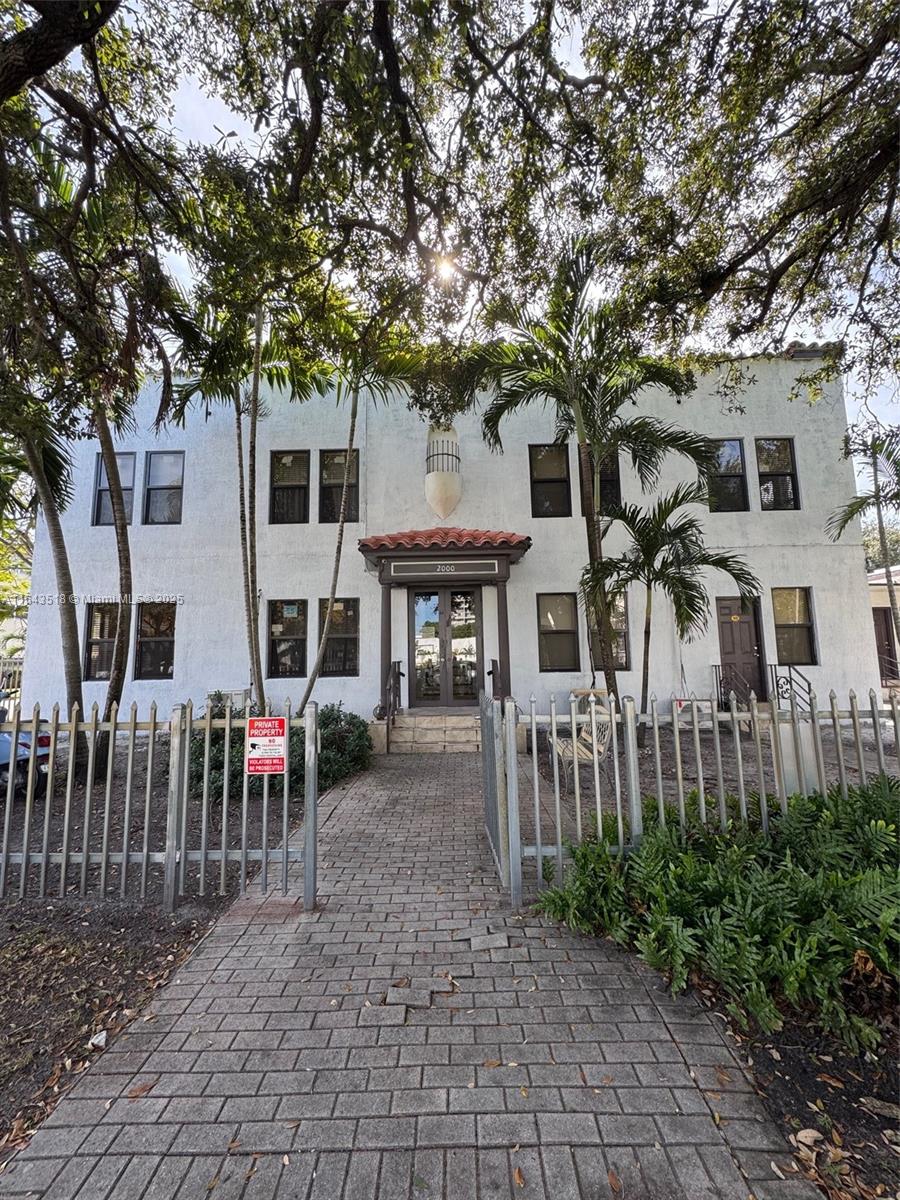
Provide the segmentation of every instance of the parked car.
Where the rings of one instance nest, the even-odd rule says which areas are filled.
[[[4,802],[8,792],[10,770],[14,771],[13,797],[17,799],[24,799],[26,795],[32,736],[31,731],[20,729],[16,741],[15,753],[13,753],[13,734],[8,731],[0,731],[0,805]],[[39,732],[35,749],[35,771],[34,794],[41,797],[46,789],[49,763],[50,734]],[[8,693],[0,692],[0,724],[6,723],[8,716],[4,702],[8,697]]]

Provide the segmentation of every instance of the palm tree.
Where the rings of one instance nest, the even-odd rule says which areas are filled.
[[[423,352],[409,342],[403,331],[392,328],[374,320],[365,320],[357,313],[349,310],[343,317],[331,316],[331,333],[341,348],[333,369],[337,382],[336,396],[338,404],[348,395],[350,404],[349,427],[337,532],[330,587],[315,660],[308,674],[307,683],[298,710],[302,712],[310,698],[324,660],[336,599],[353,464],[354,443],[360,393],[364,387],[372,397],[386,400],[392,391],[403,389],[419,377],[423,369]]]
[[[707,628],[710,612],[710,599],[703,580],[703,571],[714,570],[730,575],[744,601],[759,595],[758,581],[741,556],[708,550],[705,545],[703,526],[696,512],[678,512],[687,506],[707,504],[707,490],[701,483],[684,483],[660,498],[647,511],[635,505],[622,505],[609,514],[609,519],[619,521],[630,538],[630,545],[621,554],[585,568],[581,583],[583,597],[588,603],[598,588],[603,587],[611,600],[623,595],[632,583],[642,584],[645,590],[645,607],[640,712],[647,712],[653,593],[658,589],[670,598],[679,639],[688,640]],[[640,741],[643,745],[646,726],[642,726]]]
[[[832,514],[825,527],[834,542],[838,540],[855,518],[874,513],[876,520],[880,547],[897,645],[900,646],[900,611],[893,574],[884,516],[885,510],[892,513],[900,512],[900,430],[891,428],[847,439],[847,454],[857,454],[864,460],[870,476],[871,486]]]
[[[504,315],[510,338],[488,344],[480,353],[480,379],[494,388],[494,395],[483,416],[483,433],[490,446],[501,450],[500,424],[519,409],[535,403],[555,408],[557,442],[564,443],[574,436],[578,446],[582,508],[585,519],[590,566],[602,563],[605,528],[601,506],[601,476],[604,465],[623,453],[629,456],[644,490],[655,484],[664,458],[671,453],[683,454],[704,471],[711,465],[710,445],[704,437],[650,417],[632,415],[627,407],[643,388],[664,389],[679,397],[694,389],[694,377],[669,358],[646,354],[625,327],[617,303],[591,299],[590,290],[598,256],[596,240],[585,238],[574,240],[559,262],[543,314],[515,308]],[[614,695],[616,688],[610,603],[601,575],[591,597],[599,635],[601,665],[607,690]]]
[[[238,477],[239,527],[246,634],[252,689],[256,703],[265,710],[265,683],[260,643],[256,513],[256,452],[258,425],[262,412],[261,383],[287,394],[292,401],[306,401],[314,394],[325,394],[333,376],[332,366],[299,349],[298,339],[283,336],[304,321],[302,315],[283,305],[266,330],[266,314],[260,302],[249,312],[242,308],[225,314],[201,305],[194,323],[183,323],[180,365],[191,374],[176,386],[172,414],[178,419],[190,402],[198,397],[233,407]],[[248,425],[245,451],[245,417]]]

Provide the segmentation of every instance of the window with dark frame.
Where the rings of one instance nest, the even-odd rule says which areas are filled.
[[[274,600],[269,602],[268,611],[269,648],[268,655],[268,678],[306,677],[307,671],[306,665],[307,651],[307,604],[305,600]]]
[[[614,633],[613,647],[614,665],[617,670],[629,670],[629,638],[626,597],[620,594],[613,601],[610,618]],[[596,668],[601,666],[600,641],[594,610],[592,606],[588,612],[588,625],[593,663]]]
[[[776,646],[779,665],[788,666],[816,665],[817,661],[812,612],[811,591],[805,587],[772,588],[772,599],[776,639]]]
[[[709,506],[710,512],[749,511],[749,505],[743,447],[742,439],[710,439],[715,452],[715,464],[708,477]]]
[[[561,671],[576,671],[580,669],[578,638],[577,600],[575,593],[543,593],[537,595],[537,607],[539,658],[539,668],[540,672]]]
[[[143,523],[152,525],[163,524],[180,524],[182,517],[184,451],[156,451],[148,453],[147,458]]]
[[[359,600],[355,598],[335,598],[320,675],[324,677],[355,676],[359,675]],[[320,599],[319,604],[319,636],[321,640],[328,603],[328,599]]]
[[[172,679],[174,666],[176,603],[143,603],[138,606],[137,637],[135,656],[135,680]]]
[[[110,676],[118,614],[118,605],[114,603],[89,603],[86,607],[85,633],[84,680],[107,681]]]
[[[599,495],[600,505],[599,510],[602,515],[607,515],[613,510],[621,506],[621,481],[618,454],[612,454],[605,457],[601,463],[599,471]],[[585,512],[584,493],[582,491],[582,516],[592,515]],[[579,455],[579,475],[581,479],[582,463]],[[590,488],[592,496],[594,483],[592,477]]]
[[[756,438],[756,447],[761,507],[763,511],[798,510],[800,506],[793,438]]]
[[[569,517],[572,513],[571,503],[568,446],[559,444],[538,444],[529,446],[529,461],[532,517]]]
[[[98,451],[97,458],[97,480],[93,519],[94,526],[108,526],[114,524],[108,477],[102,456]],[[135,453],[131,452],[116,453],[124,504],[128,523],[132,522],[134,487],[135,463]]]
[[[270,523],[277,524],[307,523],[309,519],[309,480],[310,454],[308,450],[296,451],[275,451],[271,453],[270,468]]]
[[[322,450],[320,455],[319,504],[319,523],[335,523],[339,522],[347,450]],[[349,523],[359,521],[358,489],[359,469],[359,450],[353,450],[346,519]]]

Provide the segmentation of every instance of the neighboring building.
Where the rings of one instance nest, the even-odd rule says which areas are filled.
[[[872,613],[879,670],[882,686],[895,688],[900,687],[900,666],[898,662],[897,645],[886,580],[886,572],[884,568],[879,568],[868,573],[869,594]],[[900,592],[900,567],[894,566],[891,570],[896,589]]]
[[[433,434],[404,401],[361,403],[353,491],[334,624],[316,697],[368,715],[381,699],[386,663],[400,661],[403,706],[475,705],[479,690],[499,684],[524,703],[533,692],[541,704],[590,683],[588,627],[576,594],[586,551],[575,447],[553,445],[554,415],[538,406],[510,417],[503,428],[504,454],[494,454],[483,443],[477,411],[457,418],[454,433]],[[680,403],[666,393],[643,396],[639,409],[705,434],[719,443],[719,471],[711,482],[714,510],[704,517],[709,545],[744,554],[763,586],[759,603],[743,612],[727,577],[708,579],[713,611],[708,632],[689,644],[679,644],[665,599],[654,604],[651,688],[667,704],[671,694],[708,696],[715,686],[768,695],[773,672],[800,671],[822,693],[877,686],[878,670],[868,611],[863,551],[858,527],[834,545],[824,532],[826,518],[855,492],[852,465],[841,456],[846,417],[840,383],[831,384],[813,406],[787,398],[811,354],[758,359],[738,412],[718,395],[713,377]],[[128,488],[136,611],[124,703],[167,705],[249,686],[239,548],[233,416],[223,407],[191,411],[184,425],[153,433],[157,389],[149,386],[138,403],[135,430],[121,437],[120,470]],[[262,637],[271,703],[298,698],[315,652],[331,572],[348,415],[331,397],[299,405],[271,395],[259,431],[258,515]],[[63,519],[79,606],[86,701],[102,700],[111,649],[111,611],[102,601],[116,592],[116,554],[106,486],[95,443],[74,444],[74,495]],[[65,699],[57,614],[52,606],[36,602],[31,609],[23,695],[25,705]],[[644,596],[635,588],[619,620],[622,694],[639,692]],[[39,525],[31,586],[35,600],[57,591],[44,524]],[[640,485],[625,458],[606,478],[607,493],[640,502]],[[674,456],[665,464],[660,490],[692,476],[690,467]],[[606,544],[614,552],[623,536],[614,528]]]

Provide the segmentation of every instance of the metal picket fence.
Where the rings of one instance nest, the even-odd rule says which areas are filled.
[[[686,828],[691,822],[726,829],[733,822],[751,823],[767,833],[773,812],[787,813],[789,797],[840,788],[843,793],[876,777],[900,773],[900,702],[895,694],[885,704],[873,690],[864,706],[852,690],[843,708],[833,690],[823,708],[813,691],[803,706],[793,694],[785,707],[758,701],[753,694],[742,707],[733,692],[724,708],[716,698],[672,698],[665,713],[654,697],[646,714],[638,714],[632,697],[607,700],[605,693],[572,694],[562,706],[551,696],[548,712],[539,713],[533,696],[526,709],[507,699],[500,717],[500,703],[482,702],[486,824],[498,867],[514,908],[521,905],[524,885],[536,890],[562,879],[570,848],[589,836],[606,841],[616,852],[627,853],[641,842],[645,819]],[[501,819],[504,808],[487,786],[495,778],[494,791],[506,790],[506,823]],[[489,740],[496,749],[493,776],[488,770]],[[515,734],[524,727],[524,741]]]
[[[0,800],[5,801],[0,858],[0,898],[86,895],[158,902],[172,912],[179,898],[246,890],[252,876],[266,892],[273,867],[280,873],[281,893],[288,893],[290,867],[303,864],[303,907],[313,909],[316,901],[318,706],[310,702],[303,715],[292,715],[289,702],[284,709],[289,735],[284,774],[251,777],[242,769],[248,714],[229,705],[195,714],[189,701],[161,719],[154,703],[143,720],[134,704],[123,719],[114,706],[109,721],[102,721],[96,703],[86,715],[74,708],[66,720],[56,704],[47,717],[36,705],[29,717],[16,708],[0,724]],[[302,737],[303,772],[291,763],[291,733],[296,744]]]

